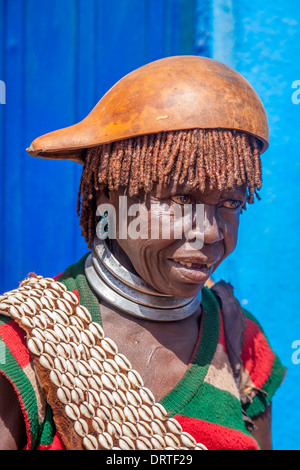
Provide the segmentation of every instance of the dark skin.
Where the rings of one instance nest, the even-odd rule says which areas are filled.
[[[130,270],[139,274],[149,285],[163,293],[180,297],[192,297],[199,292],[209,277],[236,246],[241,209],[246,200],[246,190],[244,186],[225,191],[207,190],[203,193],[196,191],[187,191],[185,186],[173,185],[166,187],[158,185],[146,198],[142,197],[142,204],[139,211],[141,227],[145,227],[154,211],[159,210],[162,203],[171,208],[175,205],[192,204],[204,204],[204,246],[198,250],[192,248],[185,236],[180,239],[170,238],[166,239],[149,237],[134,239],[118,239],[118,223],[117,226],[117,238],[111,241],[111,249],[120,262]],[[146,387],[150,388],[158,401],[171,390],[185,373],[196,344],[198,336],[201,310],[197,310],[189,318],[175,322],[156,322],[134,318],[101,301],[101,312],[103,327],[106,335],[114,340],[119,346],[120,351],[128,357],[134,369],[140,372]],[[25,431],[21,411],[12,388],[7,386],[2,378],[0,384],[1,404],[11,402],[10,413],[5,406],[0,407],[0,449],[12,449],[23,448]],[[270,425],[271,421],[271,409],[269,407],[253,421],[257,429],[252,433],[263,450],[272,449]],[[97,204],[111,203],[118,214],[119,197],[124,192],[114,191],[107,194],[103,192],[98,194]],[[194,224],[189,232],[190,242],[202,238],[198,228]],[[201,272],[198,264],[213,263],[207,271]],[[128,198],[128,206],[141,202],[140,198]],[[191,268],[180,263],[192,263]],[[153,219],[159,220],[158,211]],[[159,204],[154,207],[151,203]]]

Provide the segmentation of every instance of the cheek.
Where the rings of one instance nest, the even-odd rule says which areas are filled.
[[[229,216],[225,217],[222,221],[222,229],[224,237],[224,247],[225,251],[223,259],[229,255],[235,248],[237,244],[238,237],[239,221],[239,214]]]

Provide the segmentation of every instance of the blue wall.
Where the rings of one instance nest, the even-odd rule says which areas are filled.
[[[83,118],[111,85],[129,71],[150,61],[169,55],[197,54],[215,58],[232,66],[245,75],[260,95],[268,114],[270,125],[270,148],[263,157],[264,184],[261,193],[262,200],[249,207],[242,217],[239,242],[236,250],[215,274],[215,280],[223,278],[235,285],[235,293],[245,307],[257,316],[267,333],[272,345],[289,370],[284,384],[275,396],[273,408],[273,434],[275,449],[300,449],[298,426],[300,415],[297,405],[300,365],[292,363],[292,343],[300,338],[300,319],[298,308],[299,257],[298,253],[299,209],[298,182],[299,178],[298,133],[300,122],[300,107],[292,103],[292,83],[300,78],[299,55],[300,43],[300,11],[297,0],[282,2],[261,1],[231,0],[75,0],[0,0],[0,79],[6,83],[6,105],[0,104],[1,153],[0,178],[1,190],[0,223],[0,292],[12,289],[31,271],[48,276],[55,275],[87,251],[81,235],[76,214],[76,203],[81,167],[73,162],[57,162],[30,158],[24,150],[34,138],[49,131],[75,123]]]

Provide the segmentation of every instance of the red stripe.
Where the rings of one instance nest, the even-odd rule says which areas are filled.
[[[66,450],[62,440],[60,436],[57,431],[54,437],[52,443],[45,445],[40,444],[37,448],[37,450]]]
[[[268,342],[260,328],[254,321],[247,319],[247,323],[244,340],[244,346],[242,354],[242,360],[245,367],[249,374],[252,381],[257,388],[262,388],[270,376],[275,356],[268,343]]]
[[[54,280],[56,281],[60,278],[64,271],[60,273],[53,277]]]
[[[18,363],[22,368],[26,367],[31,361],[30,354],[27,348],[25,338],[26,332],[19,327],[16,322],[12,320],[5,324],[0,326],[0,335],[7,346]]]
[[[220,425],[197,419],[179,415],[175,415],[174,417],[181,424],[183,431],[187,432],[195,438],[197,442],[205,445],[208,450],[260,450],[254,438],[245,434],[240,431],[230,429]]]

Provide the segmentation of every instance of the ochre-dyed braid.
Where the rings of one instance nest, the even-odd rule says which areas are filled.
[[[202,192],[207,188],[211,189],[215,187],[220,190],[246,184],[248,190],[247,203],[254,203],[254,194],[260,199],[257,192],[261,187],[262,181],[259,143],[255,137],[242,132],[219,129],[196,129],[184,131],[182,130],[141,136],[92,148],[87,151],[78,196],[77,211],[80,216],[80,224],[82,228],[82,233],[90,248],[94,236],[96,224],[96,192],[103,189],[114,190],[124,187],[129,196],[137,195],[141,191],[150,192],[156,183],[169,184],[171,180],[177,181],[191,189],[197,189]]]

